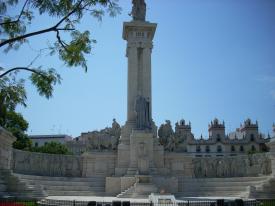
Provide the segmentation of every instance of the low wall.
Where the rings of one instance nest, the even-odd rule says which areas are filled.
[[[275,174],[275,138],[272,138],[270,142],[267,144],[270,149],[270,150],[269,154],[271,159],[272,165],[272,172],[274,176]]]
[[[115,164],[117,156],[117,153],[113,151],[108,152],[100,151],[102,152],[97,152],[85,153],[82,155],[83,159],[83,171],[82,176],[85,177],[90,177],[95,175],[104,176],[110,176],[114,175],[115,171]]]
[[[250,155],[246,155],[230,157],[231,156],[217,157],[195,157],[189,156],[183,153],[166,153],[165,158],[165,167],[170,170],[170,174],[177,176],[194,177],[198,178],[209,177],[234,177],[251,176],[268,175],[272,173],[271,159],[269,155],[266,153]]]
[[[14,148],[13,153],[12,168],[15,173],[25,174],[30,175],[47,176],[58,177],[91,177],[96,175],[101,176],[110,176],[114,174],[116,156],[116,152],[102,152],[86,153],[80,156],[76,155],[64,155],[50,154],[29,152],[20,150],[15,150]]]
[[[13,136],[7,131],[1,127],[0,128],[0,169],[5,169],[9,170],[11,165],[12,153],[12,143],[17,139]]]
[[[266,154],[256,154],[252,155],[245,155],[233,157],[213,157],[195,158],[193,159],[194,171],[194,177],[232,177],[253,176],[268,175],[272,173],[270,157]]]
[[[17,173],[32,175],[46,176],[67,177],[82,177],[83,161],[81,156],[65,155],[48,154],[40,153],[36,153],[18,150],[13,149],[13,156],[12,167],[14,172]]]

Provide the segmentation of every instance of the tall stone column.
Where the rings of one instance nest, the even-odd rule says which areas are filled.
[[[127,48],[126,56],[128,57],[128,74],[127,93],[127,121],[133,122],[134,120],[135,122],[135,113],[134,111],[135,99],[138,94],[137,95],[138,87],[138,83],[137,79],[138,75],[138,51],[136,45],[133,43],[128,43]]]
[[[130,22],[125,22],[123,29],[123,37],[127,42],[127,50],[126,55],[128,59],[128,76],[127,107],[127,123],[132,124],[136,121],[135,102],[138,96],[143,96],[149,103],[150,109],[150,119],[152,119],[152,107],[151,72],[151,53],[153,45],[153,39],[157,25],[153,23],[138,21],[134,21]]]

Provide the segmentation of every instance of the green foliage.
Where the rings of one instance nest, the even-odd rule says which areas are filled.
[[[23,117],[20,113],[17,113],[13,111],[7,111],[5,114],[5,116],[1,116],[0,120],[1,122],[1,126],[5,128],[13,134],[18,139],[13,143],[13,147],[17,149],[25,150],[29,150],[30,149],[32,144],[31,141],[25,133],[28,127],[28,123]]]
[[[60,43],[56,43],[54,49],[55,49],[59,52],[59,56],[61,60],[63,60],[66,64],[66,65],[70,67],[75,66],[80,66],[86,69],[84,70],[87,71],[86,58],[85,60],[84,54],[88,54],[91,50],[91,46],[90,45],[91,41],[89,38],[89,31],[86,31],[82,33],[78,31],[74,31],[72,33],[71,32],[72,40],[69,44],[65,45],[64,45]]]
[[[56,34],[55,42],[51,45],[46,44],[50,55],[57,54],[62,62],[69,67],[81,67],[87,71],[87,62],[85,56],[91,52],[91,45],[97,42],[90,38],[90,31],[84,31],[80,32],[77,27],[81,22],[82,17],[87,14],[101,21],[105,11],[111,16],[121,13],[121,9],[116,2],[119,0],[21,0],[0,0],[0,46],[7,54],[11,49],[15,50],[19,49],[21,45],[27,42],[30,37],[52,32]],[[54,86],[61,83],[61,77],[53,68],[47,69],[42,69],[41,65],[34,68],[30,68],[38,57],[42,55],[41,50],[36,58],[26,67],[4,68],[0,67],[1,72],[5,71],[2,75],[0,72],[0,125],[13,133],[17,137],[17,141],[14,143],[14,147],[20,149],[30,149],[30,142],[25,133],[27,129],[28,125],[21,114],[15,112],[16,106],[21,105],[26,106],[26,100],[27,98],[23,79],[17,79],[17,73],[23,70],[31,72],[30,79],[33,85],[35,85],[39,94],[48,98],[52,97]],[[51,27],[42,29],[31,33],[29,30],[33,23],[38,11],[40,15],[45,14],[55,22]],[[69,33],[71,38],[68,42],[61,38],[63,33]],[[43,150],[51,151],[50,149],[44,148]],[[62,148],[54,145],[64,152]]]
[[[101,21],[105,11],[112,17],[120,13],[121,9],[116,2],[119,0],[61,0],[57,1],[49,0],[26,0],[22,1],[12,0],[5,0],[0,2],[0,33],[1,37],[0,47],[5,47],[5,51],[7,52],[11,49],[17,49],[31,37],[45,33],[52,32],[56,32],[56,42],[47,49],[55,48],[60,58],[67,66],[72,67],[80,66],[86,70],[87,70],[86,60],[84,55],[90,53],[91,49],[91,44],[96,42],[90,39],[89,35],[89,31],[80,32],[77,27],[81,22],[82,17],[87,14]],[[29,25],[33,24],[35,10],[42,14],[46,14],[54,19],[54,20],[59,19],[52,27],[46,28],[36,32],[28,32]],[[62,38],[60,33],[70,32],[71,36],[71,40],[67,44]],[[14,16],[10,16],[8,10],[12,9],[20,7],[22,8],[19,14]]]
[[[39,70],[38,69],[36,73],[32,73],[30,78],[32,82],[36,87],[38,91],[38,93],[42,96],[46,96],[44,97],[49,98],[52,96],[53,88],[54,85],[62,83],[61,82],[61,77],[54,69],[50,69],[47,71]]]
[[[32,147],[31,150],[33,152],[47,153],[52,154],[64,154],[66,155],[71,154],[66,146],[60,143],[55,142],[51,142],[44,145],[45,146],[37,147]]]

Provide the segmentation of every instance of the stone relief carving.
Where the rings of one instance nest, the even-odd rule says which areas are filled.
[[[174,150],[176,146],[176,142],[174,136],[174,132],[172,128],[171,123],[169,120],[166,120],[166,123],[161,125],[158,131],[159,140],[161,145],[163,145],[165,150],[173,151]]]
[[[80,154],[87,151],[100,150],[98,151],[107,150],[116,150],[121,133],[121,129],[120,125],[116,122],[116,119],[113,119],[112,127],[106,127],[106,128],[99,131],[95,131],[84,133],[83,132],[79,138],[78,136],[78,141],[71,141],[67,143],[68,148],[75,154]]]
[[[116,122],[116,119],[113,119],[112,127],[107,127],[104,129],[98,132],[99,131],[94,131],[90,133],[88,133],[88,141],[90,146],[88,147],[92,150],[116,150],[117,148],[119,138],[121,133],[121,129],[120,125]]]
[[[80,177],[82,174],[82,158],[79,156],[57,155],[38,153],[26,152],[28,151],[13,150],[13,171],[18,173],[34,175],[49,176],[53,176],[76,177]]]
[[[142,96],[138,96],[135,103],[136,121],[136,125],[137,129],[151,129],[150,109],[150,102],[143,97]]]
[[[271,173],[271,162],[267,155],[263,154],[259,154],[255,155],[235,157],[222,157],[200,158],[193,158],[194,172],[194,176],[198,178],[211,177],[231,177],[248,176],[263,175],[267,175]]]
[[[144,0],[132,0],[133,7],[132,8],[131,16],[132,16],[134,21],[145,21],[146,15],[146,4]]]

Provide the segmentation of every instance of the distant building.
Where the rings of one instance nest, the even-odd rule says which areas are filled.
[[[36,147],[44,146],[46,144],[52,142],[57,142],[62,144],[66,144],[65,143],[72,140],[72,137],[67,135],[62,134],[60,135],[30,135],[29,137],[32,141],[32,145]]]
[[[165,150],[173,152],[185,152],[191,155],[200,157],[221,156],[229,155],[230,156],[234,156],[240,154],[259,152],[264,152],[268,150],[266,143],[269,142],[269,138],[267,138],[262,134],[258,130],[258,122],[252,123],[251,119],[247,119],[235,132],[232,132],[226,135],[225,130],[225,126],[224,122],[220,123],[218,119],[214,119],[209,125],[208,129],[209,133],[209,138],[203,138],[202,136],[198,139],[196,139],[191,131],[191,124],[186,124],[184,120],[182,120],[178,123],[176,123],[175,132],[173,130],[171,126],[170,121],[166,121],[166,124],[161,125],[158,134],[160,138],[165,140],[163,144]],[[275,126],[273,124],[273,130],[275,130]]]

